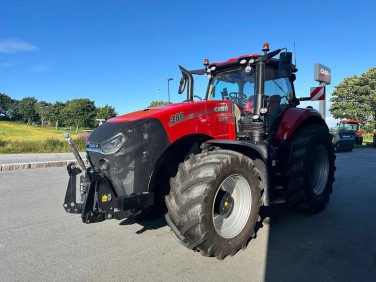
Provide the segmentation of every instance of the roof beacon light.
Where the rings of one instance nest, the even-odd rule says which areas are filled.
[[[209,65],[209,59],[204,59],[204,66],[207,68]]]
[[[263,45],[263,49],[262,50],[265,54],[270,50],[269,47],[269,43],[264,43]]]

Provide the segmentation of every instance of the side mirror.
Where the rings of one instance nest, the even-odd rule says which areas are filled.
[[[278,72],[280,77],[288,77],[291,75],[292,69],[292,53],[290,52],[283,52],[281,53],[280,54],[279,61],[279,65]]]
[[[180,80],[180,82],[178,90],[178,94],[182,94],[184,92],[186,85],[186,80],[184,76],[182,76]]]
[[[185,69],[181,66],[179,65],[180,70],[182,74],[182,77],[180,81],[179,90],[178,88],[178,93],[181,94],[184,92],[187,82],[188,80],[187,93],[187,101],[193,101],[193,83],[194,85],[192,73]]]

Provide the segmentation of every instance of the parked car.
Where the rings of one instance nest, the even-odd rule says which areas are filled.
[[[333,131],[332,130],[333,138],[333,145],[335,150],[338,151],[352,151],[353,148],[355,143],[355,132],[352,130],[340,129],[338,128]]]

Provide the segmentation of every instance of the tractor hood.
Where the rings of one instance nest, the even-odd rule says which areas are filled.
[[[192,134],[198,134],[208,136],[212,138],[231,139],[235,139],[235,127],[233,113],[234,104],[230,101],[220,100],[190,101],[160,106],[139,111],[119,116],[108,121],[105,123],[116,124],[121,123],[125,124],[130,123],[135,123],[142,120],[151,119],[157,120],[162,124],[171,144],[184,136]]]
[[[102,175],[110,180],[118,195],[122,196],[145,192],[154,166],[165,150],[174,142],[186,136],[193,135],[201,136],[205,139],[236,139],[235,124],[233,113],[233,103],[229,101],[218,100],[208,101],[192,101],[166,105],[134,112],[116,117],[102,124],[92,132],[87,141],[87,155],[92,167]]]
[[[138,146],[144,137],[149,136],[152,130],[153,134],[159,136],[163,132],[166,136],[166,131],[163,125],[165,119],[186,105],[188,103],[178,103],[146,109],[122,115],[111,119],[101,125],[94,130],[88,138],[87,149],[89,151],[93,151],[100,152],[104,154],[110,154],[117,153],[123,147],[127,152],[132,151],[134,146]],[[167,139],[165,135],[163,139]]]
[[[108,121],[109,122],[126,122],[133,121],[141,119],[150,118],[160,118],[161,116],[172,114],[179,110],[192,106],[194,104],[198,105],[197,104],[201,102],[180,102],[182,103],[177,103],[164,105],[156,107],[150,108],[122,115],[119,116]]]

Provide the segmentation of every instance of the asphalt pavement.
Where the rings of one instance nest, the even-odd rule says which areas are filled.
[[[75,162],[75,158],[73,153],[45,153],[43,154],[0,154],[0,171],[12,170],[41,168],[52,167],[66,166],[68,163]],[[83,159],[87,158],[85,153],[79,153]]]

